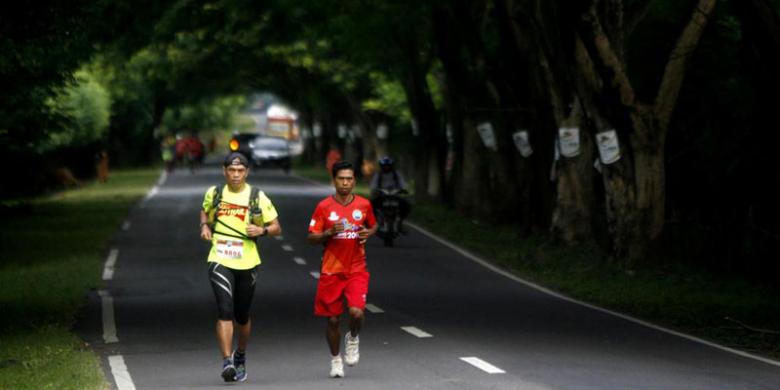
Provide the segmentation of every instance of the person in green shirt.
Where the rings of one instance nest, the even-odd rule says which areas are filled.
[[[212,243],[208,258],[208,274],[217,301],[218,313],[216,332],[220,350],[223,358],[222,378],[227,382],[246,380],[246,349],[251,331],[251,321],[249,313],[257,277],[257,269],[261,262],[256,241],[259,237],[280,235],[282,231],[276,210],[267,195],[246,183],[250,165],[244,154],[233,152],[226,157],[223,170],[227,185],[212,186],[206,192],[200,213],[200,238]],[[232,351],[234,327],[234,321],[238,330],[238,346]]]

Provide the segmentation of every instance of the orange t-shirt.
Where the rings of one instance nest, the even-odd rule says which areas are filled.
[[[371,204],[367,199],[354,194],[354,199],[346,205],[341,205],[331,196],[321,201],[317,206],[314,212],[308,229],[310,233],[321,233],[337,224],[346,222],[346,230],[332,237],[324,245],[321,269],[321,274],[348,273],[367,271],[365,251],[365,246],[359,243],[358,231],[364,226],[370,228],[376,223]]]

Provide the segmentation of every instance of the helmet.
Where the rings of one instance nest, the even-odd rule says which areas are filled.
[[[380,168],[381,167],[388,166],[392,166],[394,162],[393,161],[390,157],[386,156],[383,156],[379,161]]]

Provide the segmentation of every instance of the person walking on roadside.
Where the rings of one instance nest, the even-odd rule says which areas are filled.
[[[364,312],[370,274],[367,269],[365,247],[366,240],[376,232],[377,227],[371,204],[367,199],[352,193],[355,185],[355,170],[350,162],[341,161],[335,163],[331,170],[335,193],[319,202],[310,221],[307,240],[313,244],[320,244],[324,246],[319,279],[314,304],[314,315],[327,318],[326,338],[331,354],[330,378],[344,377],[343,363],[352,366],[359,362],[359,336],[364,320]],[[349,331],[345,337],[345,354],[342,362],[340,351],[340,318],[344,310],[343,302],[346,297],[349,314]]]
[[[225,158],[223,172],[227,183],[210,187],[206,192],[200,213],[200,238],[212,243],[208,258],[208,274],[217,303],[218,317],[216,324],[216,335],[223,362],[221,377],[227,382],[247,380],[246,363],[246,350],[251,331],[250,308],[255,288],[258,267],[261,262],[256,241],[259,237],[280,235],[282,231],[276,209],[264,193],[246,183],[249,170],[248,160],[241,153],[232,152]],[[238,328],[238,346],[233,351],[233,338],[234,328]]]

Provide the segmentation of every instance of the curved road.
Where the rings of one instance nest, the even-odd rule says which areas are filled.
[[[369,240],[367,251],[371,279],[367,320],[361,336],[361,362],[355,367],[346,367],[346,378],[328,379],[329,355],[324,338],[324,321],[311,315],[321,248],[305,243],[309,218],[318,200],[331,193],[333,189],[272,170],[254,170],[248,181],[267,192],[279,212],[284,238],[263,238],[259,247],[263,259],[252,311],[255,331],[248,352],[248,381],[235,386],[270,389],[780,389],[780,365],[741,356],[648,327],[550,295],[489,270],[415,228],[393,248],[384,248],[378,239]],[[216,309],[206,274],[207,244],[198,239],[198,210],[206,187],[222,182],[221,167],[207,166],[193,175],[183,169],[167,176],[132,211],[116,235],[107,254],[104,289],[94,292],[76,330],[98,352],[112,387],[121,389],[224,388],[214,332]]]

